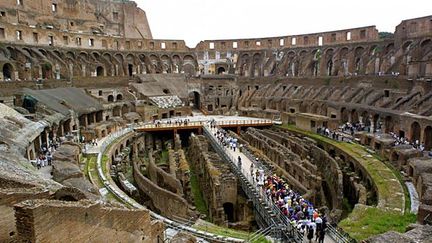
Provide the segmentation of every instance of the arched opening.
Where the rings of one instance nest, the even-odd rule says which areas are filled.
[[[123,98],[122,94],[118,94],[116,98],[118,98],[115,100],[119,101],[122,101],[123,99]]]
[[[114,96],[113,95],[109,95],[108,98],[108,102],[114,102]]]
[[[104,76],[104,68],[102,66],[98,66],[96,70],[97,77]]]
[[[231,203],[224,203],[223,205],[225,216],[226,214],[226,220],[227,218],[228,222],[234,222],[234,205]]]
[[[74,202],[79,201],[72,196],[70,195],[65,195],[61,197],[57,200],[71,202]]]
[[[7,63],[3,65],[3,80],[8,81],[12,80],[13,78],[13,66],[11,64]]]
[[[411,125],[411,142],[416,142],[414,141],[418,140],[420,141],[421,132],[421,128],[419,123],[417,122],[413,122]]]
[[[328,76],[332,76],[333,68],[333,61],[331,60],[329,60],[327,64],[327,74]]]
[[[359,121],[359,117],[357,112],[355,109],[351,111],[351,123],[358,123]]]
[[[113,116],[117,117],[120,116],[121,108],[122,107],[117,106],[113,108]]]
[[[393,131],[394,127],[392,120],[392,117],[390,116],[386,116],[385,119],[384,123],[385,129],[384,133],[385,131],[385,133],[389,133]]]
[[[427,126],[424,131],[424,141],[425,149],[428,150],[432,149],[432,128],[431,126]]]
[[[340,118],[342,123],[347,123],[349,119],[348,118],[348,112],[346,108],[344,106],[341,110],[341,118]]]
[[[122,114],[124,114],[129,113],[129,109],[127,105],[123,105],[122,110]]]
[[[199,92],[195,91],[189,94],[189,100],[192,104],[193,102],[193,107],[196,109],[200,109],[201,105],[200,100],[200,96]]]
[[[217,71],[218,74],[221,75],[219,74],[224,74],[226,71],[224,67],[219,67]]]
[[[42,77],[43,79],[47,79],[51,78],[52,70],[52,65],[49,63],[44,63],[42,66]]]
[[[132,76],[133,74],[133,64],[128,64],[128,72],[129,76]]]

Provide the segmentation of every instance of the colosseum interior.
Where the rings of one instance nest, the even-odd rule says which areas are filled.
[[[145,12],[134,1],[117,0],[0,0],[0,242],[306,242],[311,232],[315,242],[432,242],[432,16],[403,20],[395,28],[394,33],[382,33],[372,26],[309,34],[263,38],[214,40],[204,40],[192,49],[182,40],[154,40]]]

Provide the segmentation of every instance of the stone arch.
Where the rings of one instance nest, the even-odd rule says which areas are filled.
[[[386,116],[384,119],[384,123],[385,131],[383,132],[388,133],[393,132],[394,128],[393,119],[391,116]]]
[[[162,73],[172,73],[171,63],[171,59],[166,55],[162,55],[161,57],[162,69]]]
[[[298,65],[296,62],[296,53],[293,51],[289,51],[286,55],[286,59],[287,67],[286,76],[290,76],[294,77],[298,75]]]
[[[234,215],[235,217],[234,210],[234,204],[229,202],[227,202],[223,204],[224,214],[225,212],[226,220],[229,222],[234,222],[235,219]]]
[[[365,50],[365,48],[361,46],[359,46],[355,48],[354,53],[354,66],[355,72],[359,74],[363,74],[364,73],[363,60],[364,62],[363,57]]]
[[[425,150],[431,150],[432,148],[432,128],[431,126],[427,126],[424,130],[424,142]]]
[[[340,119],[342,123],[347,123],[349,120],[348,113],[348,109],[347,111],[346,107],[342,107],[341,110],[341,115]]]
[[[330,48],[325,51],[326,73],[326,75],[329,76],[333,76],[334,72],[334,65],[333,61],[334,51],[332,48]]]
[[[151,54],[149,58],[150,60],[150,67],[151,73],[162,73],[162,68],[160,64],[160,60],[159,57],[154,54],[152,54],[152,56]]]
[[[98,77],[105,76],[104,72],[104,68],[102,66],[98,66],[96,69],[96,76]]]
[[[133,76],[136,71],[136,61],[135,63],[136,59],[135,56],[131,54],[128,54],[126,57],[127,68],[127,72],[128,76]]]
[[[113,116],[116,117],[121,116],[121,108],[120,106],[116,106],[114,107],[112,113],[113,111]]]
[[[173,55],[172,58],[173,73],[179,73],[182,71],[181,67],[182,69],[181,59],[179,55]]]
[[[359,121],[359,117],[358,113],[356,109],[353,109],[351,112],[351,123],[358,123]]]
[[[116,75],[114,76],[124,76],[126,72],[125,71],[123,64],[124,64],[124,58],[122,54],[120,53],[115,53],[113,56],[114,60],[117,62],[116,69]]]
[[[114,102],[114,96],[112,95],[108,95],[107,99],[109,103],[110,102]]]
[[[195,76],[196,72],[196,66],[195,59],[190,55],[185,55],[183,59],[183,72],[187,74],[189,76]]]
[[[122,113],[123,115],[129,113],[129,108],[125,103],[122,107]]]
[[[411,136],[410,138],[411,142],[416,142],[414,141],[418,140],[420,141],[421,135],[421,127],[419,123],[415,121],[411,124],[411,128],[410,130]]]
[[[8,81],[16,79],[14,77],[14,69],[13,65],[9,63],[5,63],[2,68],[3,78],[4,81]]]
[[[371,124],[369,115],[368,111],[363,111],[361,114],[363,124],[367,127],[369,127]]]
[[[117,103],[118,101],[122,101],[123,99],[123,95],[121,94],[117,94],[116,99]]]
[[[243,54],[240,59],[240,75],[243,76],[249,76],[249,59],[249,55],[247,54]]]
[[[253,56],[252,68],[252,72],[251,77],[256,77],[261,76],[261,66],[260,68],[261,62],[261,54],[259,53],[255,53]]]
[[[320,72],[319,61],[320,63],[321,57],[321,50],[319,49],[314,49],[311,54],[312,54],[312,59],[310,60],[309,67],[308,66],[309,71],[308,74],[312,76],[318,76]]]
[[[193,91],[189,93],[189,99],[190,103],[192,103],[194,108],[197,109],[201,109],[201,96],[200,92],[196,91]]]
[[[219,67],[217,71],[217,75],[218,73],[220,75],[225,73],[226,71],[224,67]]]

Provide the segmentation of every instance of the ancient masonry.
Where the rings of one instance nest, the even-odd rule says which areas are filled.
[[[375,238],[370,242],[423,240],[430,236],[432,219],[432,160],[428,152],[432,150],[432,15],[397,22],[394,33],[382,33],[372,26],[309,34],[262,38],[218,40],[205,40],[193,47],[188,47],[183,40],[154,40],[145,12],[135,2],[126,0],[1,0],[0,5],[0,215],[0,242],[58,242],[64,239],[79,242],[156,242],[164,238],[167,225],[161,222],[162,218],[189,220],[203,218],[217,225],[246,230],[255,230],[254,210],[241,188],[239,180],[202,133],[202,124],[189,129],[181,128],[177,119],[199,113],[206,115],[237,115],[271,119],[290,126],[261,129],[250,128],[230,133],[276,174],[283,177],[292,188],[326,212],[330,222],[336,224],[345,216],[343,202],[356,207],[380,208],[404,214],[406,207],[403,186],[396,175],[400,176],[418,196],[416,204],[417,223],[424,224],[404,234],[388,232]],[[348,135],[368,150],[345,149],[340,143],[315,139],[322,126],[334,130],[347,123],[362,125],[364,129]],[[158,130],[132,133],[132,125],[152,121]],[[37,170],[38,164],[48,148],[52,149],[52,165]],[[172,130],[157,126],[160,119],[169,119],[178,126]],[[206,214],[198,210],[196,188],[200,188],[203,205],[207,207]],[[184,233],[173,236],[172,242],[197,239]],[[116,190],[131,201],[120,200]],[[132,210],[134,202],[144,205]]]

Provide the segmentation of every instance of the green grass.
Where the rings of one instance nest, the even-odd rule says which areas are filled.
[[[285,125],[280,127],[296,133],[302,134],[312,138],[315,140],[324,142],[340,149],[355,159],[359,164],[365,168],[372,179],[377,189],[378,199],[383,205],[383,207],[393,208],[403,210],[405,209],[405,199],[403,187],[396,175],[386,164],[372,156],[371,154],[366,151],[365,147],[355,143],[339,142],[312,132],[301,130],[291,125]]]
[[[379,208],[362,206],[363,207],[356,206],[355,210],[351,213],[349,217],[343,220],[339,224],[339,226],[346,231],[349,235],[355,239],[360,242],[372,236],[384,233],[388,231],[395,231],[403,233],[408,225],[416,222],[416,215],[409,213],[402,215],[398,212],[394,212],[383,210]]]
[[[250,232],[243,231],[231,229],[215,225],[206,221],[200,220],[193,226],[196,229],[223,236],[246,240],[250,240],[249,239],[252,233]],[[253,241],[255,243],[265,243],[270,242],[262,236]]]
[[[86,175],[90,180],[98,189],[105,188],[105,187],[102,181],[100,180],[97,169],[97,156],[92,156],[88,157],[87,161],[87,165],[85,166],[86,170]],[[115,195],[108,191],[108,192],[105,196],[106,200],[109,201],[114,201],[119,202],[119,201]],[[105,175],[106,174],[104,170],[103,170]],[[105,160],[102,160],[102,164],[103,162]]]
[[[405,232],[406,227],[410,224],[416,222],[416,215],[409,213],[410,203],[408,192],[404,184],[400,173],[391,166],[386,163],[376,154],[370,154],[365,147],[355,143],[339,142],[312,132],[304,131],[289,125],[280,126],[290,131],[307,136],[315,140],[330,144],[343,151],[356,160],[362,166],[367,170],[377,189],[377,196],[380,207],[376,207],[360,205],[356,205],[348,217],[340,222],[339,226],[352,237],[357,240],[361,241],[369,237],[389,231]],[[407,213],[401,213],[403,209]]]
[[[159,165],[167,165],[169,160],[169,155],[168,150],[163,150],[161,153],[161,155],[160,160],[156,161],[156,164]]]
[[[190,181],[191,189],[195,204],[197,210],[202,214],[208,215],[208,209],[205,201],[202,194],[197,177],[193,171],[191,171],[190,174]]]

